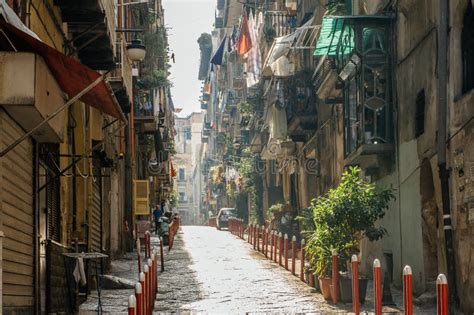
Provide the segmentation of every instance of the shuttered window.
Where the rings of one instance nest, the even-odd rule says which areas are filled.
[[[46,183],[49,183],[46,187],[46,196],[47,230],[47,239],[59,242],[61,241],[60,237],[61,233],[60,208],[60,176],[57,176],[59,172],[59,145],[43,143],[39,144],[40,162],[46,169]]]

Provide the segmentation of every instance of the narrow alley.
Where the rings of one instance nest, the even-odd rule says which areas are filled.
[[[159,276],[159,284],[158,301],[154,308],[158,311],[183,311],[213,313],[283,312],[298,312],[333,311],[333,307],[325,303],[321,295],[312,293],[311,288],[277,265],[266,260],[252,249],[248,243],[235,237],[226,231],[219,231],[210,227],[184,226],[182,236],[175,242],[175,248],[169,253],[167,270],[171,271]]]

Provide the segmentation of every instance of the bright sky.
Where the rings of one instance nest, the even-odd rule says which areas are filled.
[[[172,65],[170,78],[173,83],[172,94],[175,108],[183,108],[183,111],[178,116],[185,116],[194,111],[201,112],[199,100],[201,85],[201,81],[198,80],[198,75],[200,60],[200,52],[197,40],[203,32],[210,33],[214,22],[214,12],[216,4],[216,0],[163,0],[165,24],[168,29],[170,51],[175,53],[176,63]]]

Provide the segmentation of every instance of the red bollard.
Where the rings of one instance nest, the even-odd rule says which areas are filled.
[[[266,242],[265,255],[268,259],[269,248],[270,236],[270,231],[267,227],[266,232]]]
[[[338,297],[339,293],[338,286],[338,278],[339,274],[338,265],[338,255],[337,250],[333,250],[332,253],[332,300],[334,304],[338,304]]]
[[[282,266],[283,266],[282,256],[283,254],[283,243],[284,239],[283,241],[283,236],[281,232],[280,232],[278,237],[279,239],[279,265]]]
[[[256,242],[257,250],[259,253],[260,249],[260,226],[257,226],[256,237]]]
[[[139,315],[143,315],[142,295],[142,287],[140,283],[141,282],[137,282],[135,288],[136,306],[136,314]]]
[[[149,314],[149,286],[150,288],[149,281],[149,269],[147,264],[145,264],[143,268],[145,277],[143,294],[144,296],[144,306],[145,314]]]
[[[157,288],[157,257],[156,250],[155,248],[152,252],[152,259],[153,281],[153,292],[152,296],[154,300],[156,298]]]
[[[257,247],[257,227],[255,224],[253,227],[253,245],[255,251]]]
[[[291,244],[292,252],[292,265],[291,270],[292,274],[296,276],[296,259],[297,251],[296,240],[296,236],[293,236],[292,239],[292,246]]]
[[[373,269],[374,291],[374,309],[375,315],[382,315],[382,279],[381,264],[379,260],[375,259],[373,263]]]
[[[403,272],[403,292],[404,310],[404,314],[407,315],[411,315],[413,314],[412,293],[412,271],[411,267],[407,265],[407,266],[404,267]]]
[[[269,259],[272,260],[273,260],[273,255],[274,239],[274,232],[270,230],[269,233],[270,250],[270,254]]]
[[[262,224],[262,229],[261,227],[262,233],[262,251],[261,249],[262,254],[266,255],[265,254],[265,245],[266,247],[265,243],[266,237],[265,232],[265,228]]]
[[[284,236],[284,266],[287,271],[288,269],[288,259],[289,259],[288,255],[289,243],[288,236],[286,233]]]
[[[129,297],[128,304],[128,315],[137,315],[136,310],[136,299],[134,295],[130,295]]]
[[[313,272],[312,271],[309,275],[309,285],[311,288],[315,288],[315,277]]]
[[[353,308],[353,312],[357,315],[358,315],[360,311],[359,302],[359,274],[358,270],[359,264],[357,255],[353,255],[351,259],[352,269],[352,294]]]
[[[150,259],[149,258],[147,264],[149,272],[148,273],[148,282],[149,286],[148,291],[149,311],[150,315],[152,312],[154,303],[153,292],[153,279],[152,260]]]
[[[139,277],[139,281],[142,289],[141,299],[141,303],[142,307],[141,308],[142,314],[145,314],[146,312],[146,294],[145,289],[146,281],[146,277],[144,272],[141,272]]]
[[[161,271],[162,273],[165,269],[164,267],[164,263],[163,246],[164,246],[163,243],[163,239],[164,238],[160,237],[160,255],[161,267]]]
[[[141,269],[141,248],[140,239],[137,233],[136,244],[137,253],[138,269],[139,274],[142,270]]]
[[[301,241],[301,247],[300,252],[301,250],[300,257],[301,255],[300,260],[300,280],[304,282],[304,274],[305,256],[305,241],[303,238]]]
[[[248,227],[248,243],[250,243],[251,245],[252,241],[252,224],[249,224]]]
[[[144,237],[145,253],[145,258],[148,258],[149,256],[148,248],[149,242],[149,238],[150,234],[149,231],[146,231]]]
[[[446,276],[443,274],[439,274],[439,275],[436,281],[437,289],[437,314],[440,315],[448,315],[449,310],[448,301],[448,282]]]

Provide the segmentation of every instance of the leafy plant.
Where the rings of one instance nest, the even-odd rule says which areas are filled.
[[[276,203],[269,207],[268,212],[269,216],[271,216],[276,213],[281,212],[283,210],[284,206],[282,203]]]
[[[167,76],[167,72],[164,70],[154,70],[149,73],[150,74],[145,75],[143,79],[140,82],[141,87],[145,89],[152,89],[164,87],[168,87],[172,85],[170,81],[168,80]]]
[[[177,191],[173,190],[170,195],[169,199],[169,203],[171,208],[176,208],[178,204],[179,198],[179,193]]]
[[[309,237],[316,230],[316,226],[314,220],[314,216],[312,207],[308,207],[306,208],[301,209],[300,214],[300,215],[296,217],[296,219],[300,224],[302,237],[303,236],[307,241]]]
[[[356,252],[361,239],[366,237],[372,242],[380,239],[388,233],[385,228],[376,224],[378,220],[383,218],[390,202],[394,197],[392,190],[388,188],[382,188],[361,178],[360,173],[361,169],[357,167],[351,167],[343,173],[342,180],[338,187],[330,190],[327,195],[313,200],[311,206],[314,218],[315,230],[309,238],[308,247],[308,254],[312,263],[319,275],[328,275],[330,268],[330,259],[333,249],[337,251],[343,262],[349,259],[350,255]]]

